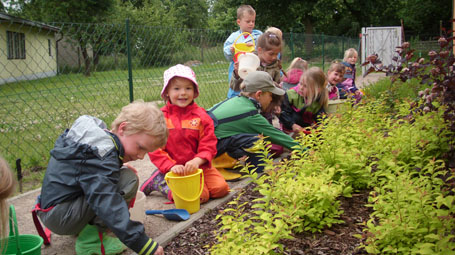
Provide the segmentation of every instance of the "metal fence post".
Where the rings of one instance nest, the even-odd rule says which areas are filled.
[[[130,102],[134,102],[133,85],[132,66],[131,61],[131,51],[130,46],[129,27],[129,19],[126,19],[126,36],[127,50],[128,68],[128,74],[129,90]]]
[[[344,38],[345,38],[343,35],[342,40],[342,49],[341,53],[344,54]]]
[[[324,49],[325,51],[324,42],[324,35],[322,32],[322,68],[324,72],[325,70],[325,54]]]
[[[294,54],[293,39],[293,35],[292,30],[291,28],[290,35],[290,42],[291,56],[291,60],[295,59],[294,58]]]
[[[204,46],[203,35],[201,32],[200,39],[201,55],[201,62],[204,62]]]

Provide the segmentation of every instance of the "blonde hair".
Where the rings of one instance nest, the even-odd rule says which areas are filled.
[[[292,69],[299,69],[303,71],[306,71],[308,68],[308,62],[299,57],[295,57],[286,71],[288,72]]]
[[[306,105],[311,105],[314,101],[318,100],[320,105],[325,109],[327,108],[328,104],[328,92],[326,88],[327,82],[326,77],[324,73],[321,68],[317,67],[312,67],[304,72],[300,80],[302,84],[304,79],[307,87],[307,95],[305,95],[305,101]]]
[[[140,133],[144,133],[155,138],[155,147],[163,147],[166,143],[168,135],[168,132],[163,113],[160,110],[155,103],[138,100],[123,107],[120,113],[111,125],[112,132],[116,133],[121,123],[126,122],[128,123],[125,128],[125,135],[130,135]]]
[[[7,198],[12,195],[15,190],[16,181],[12,172],[9,167],[7,162],[0,156],[0,233],[1,245],[0,254],[3,254],[2,251],[5,246],[6,248],[4,237],[6,237],[6,233],[8,221],[8,217],[9,213],[8,214]]]
[[[271,32],[265,32],[258,38],[257,42],[257,46],[259,49],[259,47],[266,51],[272,50],[274,48],[279,47],[281,51],[282,46],[282,42],[281,38],[277,35]]]
[[[283,34],[281,30],[279,28],[273,27],[268,27],[265,32],[269,32],[274,34],[278,36],[282,39]]]
[[[346,73],[345,72],[345,66],[341,63],[337,62],[333,62],[330,66],[328,70],[328,73],[334,72],[338,72],[342,74]]]
[[[256,15],[256,13],[254,9],[251,5],[241,5],[237,10],[237,19],[242,19],[245,13],[245,12],[251,15]]]
[[[343,61],[347,61],[348,59],[349,58],[354,57],[352,56],[357,55],[358,57],[358,55],[357,51],[353,48],[350,48],[345,51]]]

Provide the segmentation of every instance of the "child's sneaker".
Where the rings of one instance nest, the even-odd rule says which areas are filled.
[[[172,200],[172,196],[169,187],[168,187],[164,177],[166,176],[157,169],[152,173],[152,174],[150,178],[145,181],[141,186],[140,191],[142,191],[145,195],[149,195],[152,191],[158,191],[165,195],[170,200]]]

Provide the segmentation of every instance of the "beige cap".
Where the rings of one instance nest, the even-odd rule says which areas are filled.
[[[285,94],[284,90],[275,86],[273,81],[271,77],[267,72],[261,71],[254,71],[248,73],[243,82],[244,86],[243,91],[246,92],[254,92],[258,91],[269,92],[280,96]]]

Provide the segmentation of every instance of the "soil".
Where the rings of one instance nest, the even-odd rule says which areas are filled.
[[[294,235],[294,239],[290,240],[284,240],[281,242],[284,246],[284,254],[293,255],[311,254],[318,255],[327,255],[331,254],[335,255],[352,254],[367,254],[363,249],[359,248],[362,240],[353,236],[355,234],[362,234],[362,227],[361,223],[366,223],[372,210],[364,205],[367,203],[369,191],[366,190],[355,194],[350,198],[340,197],[341,208],[344,212],[340,217],[345,223],[334,225],[330,228],[325,229],[320,233],[305,233]],[[219,212],[231,206],[225,203],[210,211],[197,221],[189,228],[174,238],[172,242],[165,247],[165,254],[209,254],[208,248],[216,243],[215,231],[219,228],[219,221],[215,219]],[[250,184],[245,188],[245,192],[240,199],[239,203],[251,201],[260,196],[254,189],[254,184]],[[252,203],[248,203],[246,211],[251,210]]]

